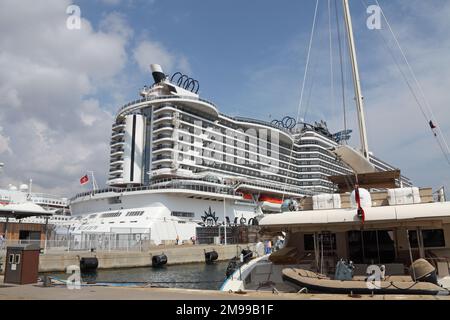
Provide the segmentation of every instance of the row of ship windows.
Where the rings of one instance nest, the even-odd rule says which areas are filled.
[[[235,143],[247,144],[251,142],[257,142],[257,140],[261,140],[261,138],[257,138],[253,136],[249,136],[243,133],[239,132],[234,136],[230,137],[225,128],[219,132],[213,132],[217,135],[224,135],[222,140],[229,141],[230,138],[235,139]],[[332,143],[327,143],[311,139],[298,142],[294,146],[294,151],[299,152],[302,147],[297,146],[300,145],[305,145],[310,144],[319,145],[325,148],[331,147]],[[280,146],[280,153],[288,155],[292,152],[291,151],[292,145],[285,143],[281,141],[277,141],[278,146]],[[194,130],[193,124],[189,123],[186,125],[181,124],[180,129],[181,129],[186,131],[193,135],[196,135],[196,131],[201,130],[198,128]],[[270,145],[271,141],[270,140],[271,136],[267,135],[263,140],[262,138],[264,144],[267,143]],[[174,128],[174,126],[170,124],[161,124],[158,129],[166,127]],[[204,124],[203,129],[209,129],[209,127]],[[214,135],[210,139],[216,138]]]
[[[187,122],[192,126],[195,120],[199,120],[203,122],[209,122],[210,126],[218,128],[217,123],[212,119],[205,119],[205,115],[200,114],[192,110],[186,110],[181,106],[177,106],[168,104],[159,107],[154,111],[164,108],[167,110],[165,111],[154,119],[159,119],[165,117],[173,117],[173,111],[178,110],[182,112],[179,116],[180,119]],[[297,145],[313,144],[320,145],[325,147],[329,147],[335,144],[326,140],[327,138],[323,137],[315,131],[308,130],[306,131],[312,139],[304,140],[296,142],[296,146],[293,147],[296,152],[298,148]],[[219,122],[221,125],[241,132],[242,128],[234,123],[221,119]],[[281,142],[279,144],[282,152],[288,153],[291,149],[291,145],[287,143],[279,141]],[[219,129],[222,133],[226,132],[226,128]],[[287,150],[282,150],[285,148]]]
[[[207,162],[211,162],[213,167],[220,167],[226,170],[232,170],[234,164],[239,164],[248,166],[251,165],[258,167],[254,170],[250,170],[246,168],[238,168],[237,170],[242,173],[257,175],[262,166],[269,166],[276,169],[289,169],[287,170],[280,170],[281,174],[293,177],[301,178],[303,176],[292,172],[305,172],[316,171],[316,168],[307,168],[301,167],[307,165],[320,165],[329,169],[321,169],[320,171],[329,175],[334,175],[337,173],[346,173],[347,170],[343,169],[343,168],[328,162],[319,160],[301,160],[301,164],[294,164],[288,165],[281,162],[280,161],[279,166],[266,164],[267,163],[250,163],[250,161],[246,160],[242,163],[238,163],[238,159],[235,158],[233,164],[225,161],[221,164],[217,163],[214,158],[207,161],[206,159],[198,158],[202,163],[202,165],[208,165]],[[190,161],[195,161],[195,157],[179,154],[178,161],[182,161],[186,159],[190,159]],[[153,161],[168,159],[172,159],[170,155],[160,155],[159,157],[155,157]],[[160,164],[153,167],[155,169],[170,167],[170,165],[165,165]],[[327,160],[326,158],[319,155],[315,157],[323,160]],[[214,157],[214,153],[210,155]]]
[[[279,181],[284,181],[286,178],[278,177],[272,177],[276,173],[270,173],[264,174],[264,172],[248,169],[231,166],[224,165],[215,163],[211,164],[205,164],[205,163],[201,166],[220,169],[253,176],[257,177],[262,176]],[[326,179],[326,175],[318,174],[297,174],[289,173],[284,170],[279,170],[278,175],[285,177],[289,177],[299,179]],[[172,167],[169,165],[157,165],[154,169],[158,170],[159,169],[166,169]],[[190,170],[191,166],[181,165],[181,168]]]
[[[142,216],[144,213],[144,211],[131,211],[127,213],[126,216]]]
[[[36,203],[54,204],[57,205],[66,205],[65,203],[58,201],[42,200],[41,201],[36,199],[33,199],[33,202]]]
[[[304,175],[300,177],[303,179],[318,179],[311,181],[302,181],[290,179],[286,179],[287,175],[283,177],[271,175],[264,176],[264,179],[270,180],[278,182],[288,183],[294,185],[302,186],[317,185],[332,186],[332,182],[321,181],[320,179],[326,180],[326,175],[314,174],[316,175]],[[262,175],[260,172],[256,174],[252,174],[252,171],[243,169],[239,170],[230,167],[226,170],[233,172],[239,173],[240,174],[249,175],[253,177],[258,177]],[[181,165],[180,168],[191,171],[197,173],[201,172],[204,170],[194,168],[190,166],[186,165]],[[162,169],[162,167],[156,169]]]
[[[176,217],[191,218],[192,218],[196,215],[192,212],[186,212],[174,211],[170,213],[172,214],[171,215]]]
[[[98,229],[98,226],[83,226],[79,227],[79,230],[87,231],[91,230],[95,230]],[[129,223],[138,223],[138,221],[129,221]],[[115,222],[113,221],[107,223],[111,224],[115,224]],[[125,221],[121,221],[118,223],[125,223]],[[72,228],[73,231],[76,228]]]
[[[265,157],[271,157],[273,153],[274,155],[279,154],[280,160],[284,161],[289,162],[289,158],[307,158],[312,156],[310,155],[306,154],[299,154],[295,153],[291,154],[286,152],[281,152],[279,153],[271,148],[270,143],[265,147],[253,146],[250,147],[247,143],[245,146],[239,146],[243,143],[236,143],[235,141],[234,146],[230,144],[224,144],[224,148],[228,155],[231,153],[236,155],[245,153],[246,158],[254,157],[258,157],[260,152],[265,151],[266,154]],[[302,147],[298,148],[297,152],[318,152],[322,154],[328,156],[324,159],[332,160],[333,158],[331,154],[327,151],[322,148],[316,147]],[[173,143],[160,143],[153,147],[153,151],[157,151],[166,148],[172,149],[174,147]],[[167,138],[173,136],[170,134],[161,134],[159,138],[165,137]],[[195,148],[201,149],[192,145],[188,145],[186,146],[192,150]],[[183,136],[180,136],[178,140],[187,143]],[[195,138],[191,137],[190,142],[194,143]],[[204,144],[209,142],[203,140],[203,147],[205,147]],[[245,151],[252,151],[252,156],[250,153]]]
[[[101,217],[104,218],[118,217],[121,216],[122,212],[118,211],[119,212],[111,212],[102,214]],[[144,213],[144,211],[128,211],[125,216],[142,216]],[[91,215],[90,218],[93,218],[97,215]]]
[[[196,120],[202,121],[204,129],[208,127],[207,120],[205,120],[204,116],[200,114],[199,118],[185,114],[181,114],[180,117],[181,120],[188,122],[188,124],[192,126]],[[238,131],[243,129],[239,126],[232,123],[221,123],[221,125],[225,125],[227,127]],[[220,130],[221,133],[226,135],[226,128],[219,128],[216,123],[215,124],[212,119],[209,123],[209,127],[213,126],[214,127]],[[280,141],[280,146],[289,150],[291,149],[291,145]],[[158,119],[169,116],[173,115],[169,113],[165,113],[154,119]],[[163,106],[164,107],[171,107],[175,109],[184,109],[179,107],[171,105]],[[322,145],[330,146],[331,144],[323,142]],[[190,114],[195,113],[190,110],[188,111]],[[164,127],[162,126],[157,129]],[[193,131],[192,129],[188,131]]]
[[[271,165],[269,161],[265,162],[261,161],[261,157],[257,156],[251,158],[249,152],[241,153],[240,158],[250,159],[254,162],[261,162],[253,165],[270,165],[273,167],[278,167],[297,171],[295,167],[306,165],[323,164],[316,161],[303,160],[306,159],[317,159],[324,160],[323,165],[333,170],[342,171],[342,167],[339,166],[335,160],[321,154],[305,154],[300,156],[301,159],[294,159],[289,163],[288,159],[283,157],[279,160],[275,159],[273,160],[280,163],[278,166]],[[230,154],[224,154],[221,156],[214,151],[207,150],[198,148],[198,153],[203,154],[207,151],[210,155],[211,160],[214,161],[220,156],[220,160],[229,163]],[[173,144],[161,144],[152,149],[156,151],[163,149],[173,149]],[[237,157],[232,157],[235,164],[240,164],[239,161],[241,161],[246,165],[251,165],[250,160],[241,160]],[[151,160],[156,161],[166,159],[171,159],[171,156],[167,155],[158,155]],[[189,158],[185,158],[186,156],[182,154],[179,154],[178,162]],[[195,156],[189,155],[191,161],[195,161]],[[192,151],[196,150],[192,145],[191,150]],[[236,156],[236,149],[234,155]],[[292,166],[295,166],[293,169]]]
[[[280,162],[279,168],[280,167],[281,168],[288,169],[292,171],[301,172],[319,172],[324,173],[327,175],[336,175],[337,173],[327,169],[319,167],[300,167],[294,164],[292,164],[288,165]],[[160,155],[152,159],[153,161],[166,160],[172,159],[172,155]],[[329,168],[339,172],[340,173],[342,173],[346,171],[341,169],[343,168],[336,167],[333,167]],[[180,155],[179,156],[178,161],[182,161],[184,160],[186,156]],[[194,156],[190,156],[190,161],[195,161],[195,157]],[[250,165],[250,161],[245,161],[245,165]],[[305,163],[306,166],[309,163]],[[156,169],[159,166],[155,166]],[[324,166],[323,162],[321,165]],[[159,168],[161,168],[160,165]],[[266,165],[268,164],[263,164]]]
[[[313,152],[322,154],[316,157],[314,154],[292,154],[287,156],[281,153],[278,158],[282,161],[289,162],[289,159],[292,159],[291,162],[301,161],[299,159],[305,158],[318,157],[331,161],[334,159],[331,154],[327,151],[321,148],[317,147],[304,147],[300,148],[300,152]],[[259,153],[262,151],[255,147],[250,148],[249,146],[246,146],[245,149],[240,147],[236,145],[234,147],[230,145],[223,145],[225,153],[227,154],[223,157],[231,155],[229,154],[239,155],[246,158],[253,158],[260,157]],[[174,149],[174,143],[160,143],[153,147],[153,151],[157,151],[163,149]],[[273,155],[279,154],[277,152],[272,150],[269,145],[268,149],[262,148],[267,151],[263,158],[269,158]],[[205,146],[205,141],[203,141],[203,148],[192,145],[183,146],[183,149],[190,148],[190,150],[204,150]],[[179,141],[183,141],[182,137],[180,137]],[[194,140],[193,136],[191,140]],[[214,151],[210,151],[214,153]],[[249,152],[250,150],[252,154]]]

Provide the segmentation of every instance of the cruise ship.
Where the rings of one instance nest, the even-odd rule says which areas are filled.
[[[334,193],[335,187],[326,176],[345,175],[353,171],[329,151],[348,140],[350,131],[330,133],[325,122],[312,124],[300,123],[289,117],[269,122],[246,118],[228,116],[220,112],[215,104],[199,96],[199,81],[178,72],[170,76],[165,74],[161,65],[150,65],[154,83],[139,90],[140,98],[121,107],[116,115],[111,134],[108,188],[80,193],[70,199],[70,208],[72,215],[71,234],[83,238],[97,234],[145,234],[146,238],[157,244],[176,239],[183,241],[195,236],[197,226],[256,224],[258,216],[268,213],[281,212],[287,203],[298,204],[298,199],[320,193]],[[396,168],[370,154],[370,162],[378,171],[390,171]],[[402,175],[398,180],[399,185],[410,186],[412,181]]]

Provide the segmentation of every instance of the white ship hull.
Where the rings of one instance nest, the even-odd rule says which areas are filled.
[[[243,201],[241,196],[222,195],[205,192],[185,192],[174,189],[154,190],[133,191],[121,193],[107,192],[78,198],[71,203],[72,216],[70,234],[82,240],[87,236],[91,234],[138,234],[157,245],[170,242],[174,242],[177,238],[181,241],[187,241],[196,235],[196,228],[202,225],[210,226],[222,224],[227,220],[232,224],[250,224],[251,220],[261,213],[253,201]]]

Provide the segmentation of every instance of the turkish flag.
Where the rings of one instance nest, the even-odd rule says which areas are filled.
[[[80,184],[83,185],[87,183],[88,183],[89,180],[88,175],[86,175],[80,178]]]

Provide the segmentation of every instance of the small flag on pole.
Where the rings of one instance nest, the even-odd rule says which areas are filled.
[[[87,183],[88,183],[89,180],[88,175],[84,175],[84,176],[80,178],[80,184],[83,185]]]
[[[357,183],[355,186],[355,200],[357,204],[357,214],[358,216],[361,220],[364,225],[365,219],[365,214],[364,210],[361,205],[361,200],[359,192],[359,186]]]

